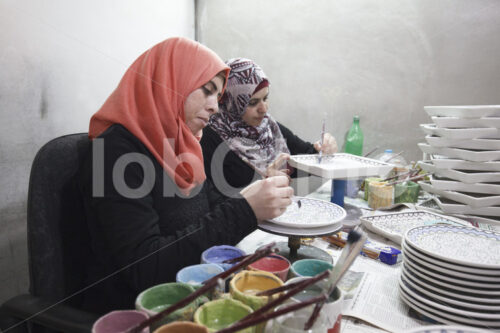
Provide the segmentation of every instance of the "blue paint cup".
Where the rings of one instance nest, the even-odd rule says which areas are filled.
[[[242,250],[233,246],[225,245],[221,245],[219,246],[215,246],[211,247],[203,252],[201,256],[201,263],[203,264],[208,263],[212,263],[219,264],[226,270],[233,266],[234,264],[221,263],[226,260],[236,258],[247,254]]]
[[[201,287],[202,283],[207,280],[225,271],[220,265],[211,263],[209,264],[200,264],[188,266],[182,269],[177,273],[176,278],[176,282],[185,283],[191,285],[195,288]]]
[[[311,277],[321,273],[329,269],[331,270],[334,267],[330,263],[322,260],[314,259],[304,259],[295,261],[292,265],[290,270],[292,275],[296,277]]]

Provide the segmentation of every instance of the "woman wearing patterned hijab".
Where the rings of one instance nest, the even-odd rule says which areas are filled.
[[[225,93],[219,103],[219,112],[211,117],[209,124],[204,130],[201,142],[204,157],[205,171],[208,177],[213,179],[218,188],[225,190],[227,185],[233,188],[241,188],[261,177],[280,173],[279,168],[291,154],[315,154],[321,149],[319,142],[313,144],[303,141],[284,126],[277,122],[268,112],[267,100],[269,92],[269,80],[261,68],[251,60],[243,58],[235,58],[226,62],[231,69]],[[325,134],[322,151],[329,154],[337,152],[337,146],[334,138],[329,134]],[[288,168],[280,171],[290,173]]]
[[[82,254],[88,258],[86,281],[88,285],[100,281],[84,292],[82,308],[100,314],[113,310],[133,308],[135,297],[144,289],[163,282],[175,281],[175,274],[183,267],[198,263],[201,253],[209,247],[218,244],[235,244],[257,227],[258,221],[281,215],[291,202],[292,190],[286,177],[277,177],[254,183],[232,198],[222,197],[205,178],[201,148],[199,142],[203,127],[207,125],[209,116],[217,112],[219,98],[223,92],[229,69],[215,53],[201,44],[185,38],[170,38],[146,51],[131,65],[114,91],[90,121],[89,136],[94,142],[80,170],[79,183],[82,193],[92,249]]]

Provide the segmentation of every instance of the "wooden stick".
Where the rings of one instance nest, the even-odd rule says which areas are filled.
[[[396,157],[397,157],[403,153],[404,153],[404,150],[392,156],[387,160],[384,162],[388,163],[388,162]]]
[[[305,279],[307,280],[302,281],[288,292],[284,294],[278,298],[268,303],[247,316],[243,320],[248,320],[252,318],[256,317],[272,309],[276,306],[280,304],[284,301],[290,298],[296,294],[303,290],[308,286],[316,282],[329,276],[330,272],[328,269],[327,271],[323,272],[310,279]]]
[[[326,294],[325,300],[317,303],[308,321],[304,326],[304,330],[309,330],[314,324],[317,318],[322,307],[329,296],[334,290],[336,286],[343,276],[347,271],[350,267],[359,254],[362,248],[366,241],[367,237],[365,233],[361,232],[360,238],[356,239],[352,246],[352,249],[347,256],[344,262],[340,263],[342,265],[338,271],[336,269],[336,276],[332,277],[334,278]]]
[[[429,173],[426,173],[412,177],[401,180],[396,181],[389,183],[383,185],[385,186],[390,186],[401,183],[414,180],[421,178],[422,178],[429,175]]]
[[[303,301],[299,303],[290,305],[283,308],[279,310],[272,312],[265,313],[260,316],[247,319],[250,315],[233,324],[230,326],[220,330],[216,333],[230,333],[238,331],[248,327],[250,327],[266,321],[280,316],[287,313],[301,309],[315,303],[320,302],[325,300],[325,295],[323,294],[313,298]]]
[[[376,147],[364,155],[363,157],[367,157],[373,153],[380,148],[378,147],[380,146],[376,146]]]
[[[185,306],[203,294],[207,292],[217,285],[219,279],[224,279],[226,278],[239,269],[246,266],[263,257],[268,255],[272,250],[276,243],[273,242],[258,250],[252,255],[244,259],[236,265],[204,282],[204,285],[183,299],[160,312],[143,321],[126,331],[128,333],[139,333],[146,327],[160,320],[169,314]]]
[[[329,273],[328,272],[324,272],[322,273],[316,275],[316,276],[304,279],[304,280],[292,283],[275,288],[262,291],[257,293],[256,296],[270,296],[277,293],[287,290],[292,289],[306,282],[305,287],[306,287],[324,278],[328,277]]]

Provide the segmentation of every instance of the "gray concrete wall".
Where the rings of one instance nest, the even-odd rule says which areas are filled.
[[[26,234],[26,198],[29,173],[32,160],[37,150],[48,140],[64,134],[87,131],[90,117],[101,105],[118,83],[122,75],[133,60],[149,47],[171,36],[183,36],[194,38],[194,0],[173,1],[145,0],[100,1],[96,0],[78,1],[51,0],[47,1],[26,0],[22,1],[0,0],[0,303],[10,297],[28,290]]]
[[[419,160],[422,155],[416,144],[425,140],[418,124],[432,122],[423,110],[424,105],[500,104],[500,0],[253,0],[199,0],[198,22],[200,40],[224,58],[239,57],[251,58],[261,65],[271,80],[270,113],[302,137],[314,142],[319,138],[322,114],[327,112],[327,130],[334,134],[341,145],[355,113],[360,115],[365,138],[365,153],[377,145],[381,150],[391,148],[396,152],[403,150],[406,160]]]

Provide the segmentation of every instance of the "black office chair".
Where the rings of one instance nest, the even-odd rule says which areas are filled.
[[[99,316],[79,310],[82,300],[81,295],[71,296],[82,289],[85,276],[85,260],[89,257],[90,249],[89,235],[86,226],[83,204],[75,177],[83,157],[91,146],[86,132],[59,137],[45,144],[36,155],[32,165],[29,185],[27,215],[28,248],[30,281],[29,294],[19,295],[5,302],[0,308],[0,329],[4,332],[60,332],[71,333],[90,332],[93,323]]]

